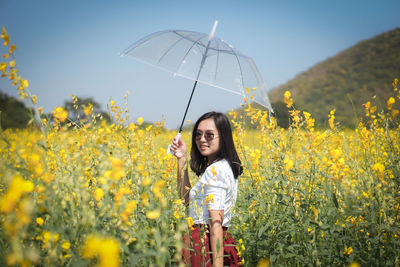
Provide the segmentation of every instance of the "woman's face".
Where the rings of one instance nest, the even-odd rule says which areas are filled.
[[[212,117],[204,120],[199,123],[196,132],[195,130],[195,135],[196,145],[202,156],[206,156],[209,163],[213,162],[216,158],[220,149],[220,144],[219,140],[220,136],[214,121]]]

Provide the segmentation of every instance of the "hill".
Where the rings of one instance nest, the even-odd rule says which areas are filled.
[[[0,123],[1,129],[14,128],[25,128],[30,120],[31,118],[31,113],[35,113],[33,110],[25,106],[25,104],[17,99],[4,93],[0,91]]]
[[[283,99],[284,91],[290,91],[293,97],[296,108],[310,112],[316,120],[317,124],[321,126],[326,125],[330,110],[336,108],[336,118],[343,126],[354,127],[358,122],[358,118],[363,117],[363,108],[362,104],[376,96],[377,101],[383,106],[392,89],[391,84],[394,78],[400,76],[400,27],[366,40],[362,41],[350,48],[324,61],[317,64],[288,82],[272,90],[269,95],[274,106],[278,105]]]

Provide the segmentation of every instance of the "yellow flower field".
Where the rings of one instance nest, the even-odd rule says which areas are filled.
[[[82,107],[87,119],[78,124],[69,121],[67,112],[61,106],[54,109],[52,118],[22,130],[0,130],[0,265],[103,266],[176,266],[181,258],[182,239],[193,222],[177,194],[175,177],[176,167],[175,158],[166,154],[166,147],[177,133],[163,128],[163,122],[144,127],[142,117],[136,122],[128,122],[125,110],[112,101],[109,108],[115,122],[109,124],[99,119],[90,106]],[[328,115],[330,130],[315,129],[312,114],[294,109],[290,93],[285,94],[285,102],[291,114],[291,126],[281,130],[267,112],[256,110],[248,103],[244,102],[244,115],[230,111],[236,144],[245,171],[239,178],[239,194],[235,209],[236,215],[229,230],[238,242],[237,246],[245,266],[293,265],[328,266],[344,265],[365,266],[385,265],[398,266],[400,259],[400,147],[399,101],[398,79],[393,82],[393,93],[381,111],[372,101],[365,104],[365,115],[356,130],[344,130],[335,119],[334,110]],[[37,98],[29,92],[29,84],[19,76],[15,63],[2,62],[1,72],[13,82],[23,97],[28,97],[36,109]],[[8,35],[3,27],[2,37],[13,54]],[[247,119],[257,126],[257,130],[248,130]],[[183,132],[183,137],[188,144],[191,133]],[[192,185],[198,178],[191,172]]]

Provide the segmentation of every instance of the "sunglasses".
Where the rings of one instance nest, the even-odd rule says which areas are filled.
[[[208,141],[212,141],[216,136],[213,132],[209,132],[207,130],[204,134],[204,136],[207,142]],[[198,141],[202,138],[203,134],[204,133],[200,131],[196,131],[195,134],[195,140]]]

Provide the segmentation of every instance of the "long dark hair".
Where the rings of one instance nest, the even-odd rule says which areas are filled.
[[[202,156],[196,145],[196,138],[195,136],[199,123],[204,120],[211,118],[213,118],[215,124],[218,131],[219,137],[219,145],[220,149],[218,154],[216,160],[226,159],[229,163],[233,172],[235,179],[242,174],[243,170],[241,163],[234,145],[231,126],[229,120],[225,114],[218,112],[211,111],[202,115],[196,122],[193,129],[192,136],[191,158],[190,165],[191,169],[195,172],[197,176],[201,175],[204,172],[208,165],[207,157]]]

